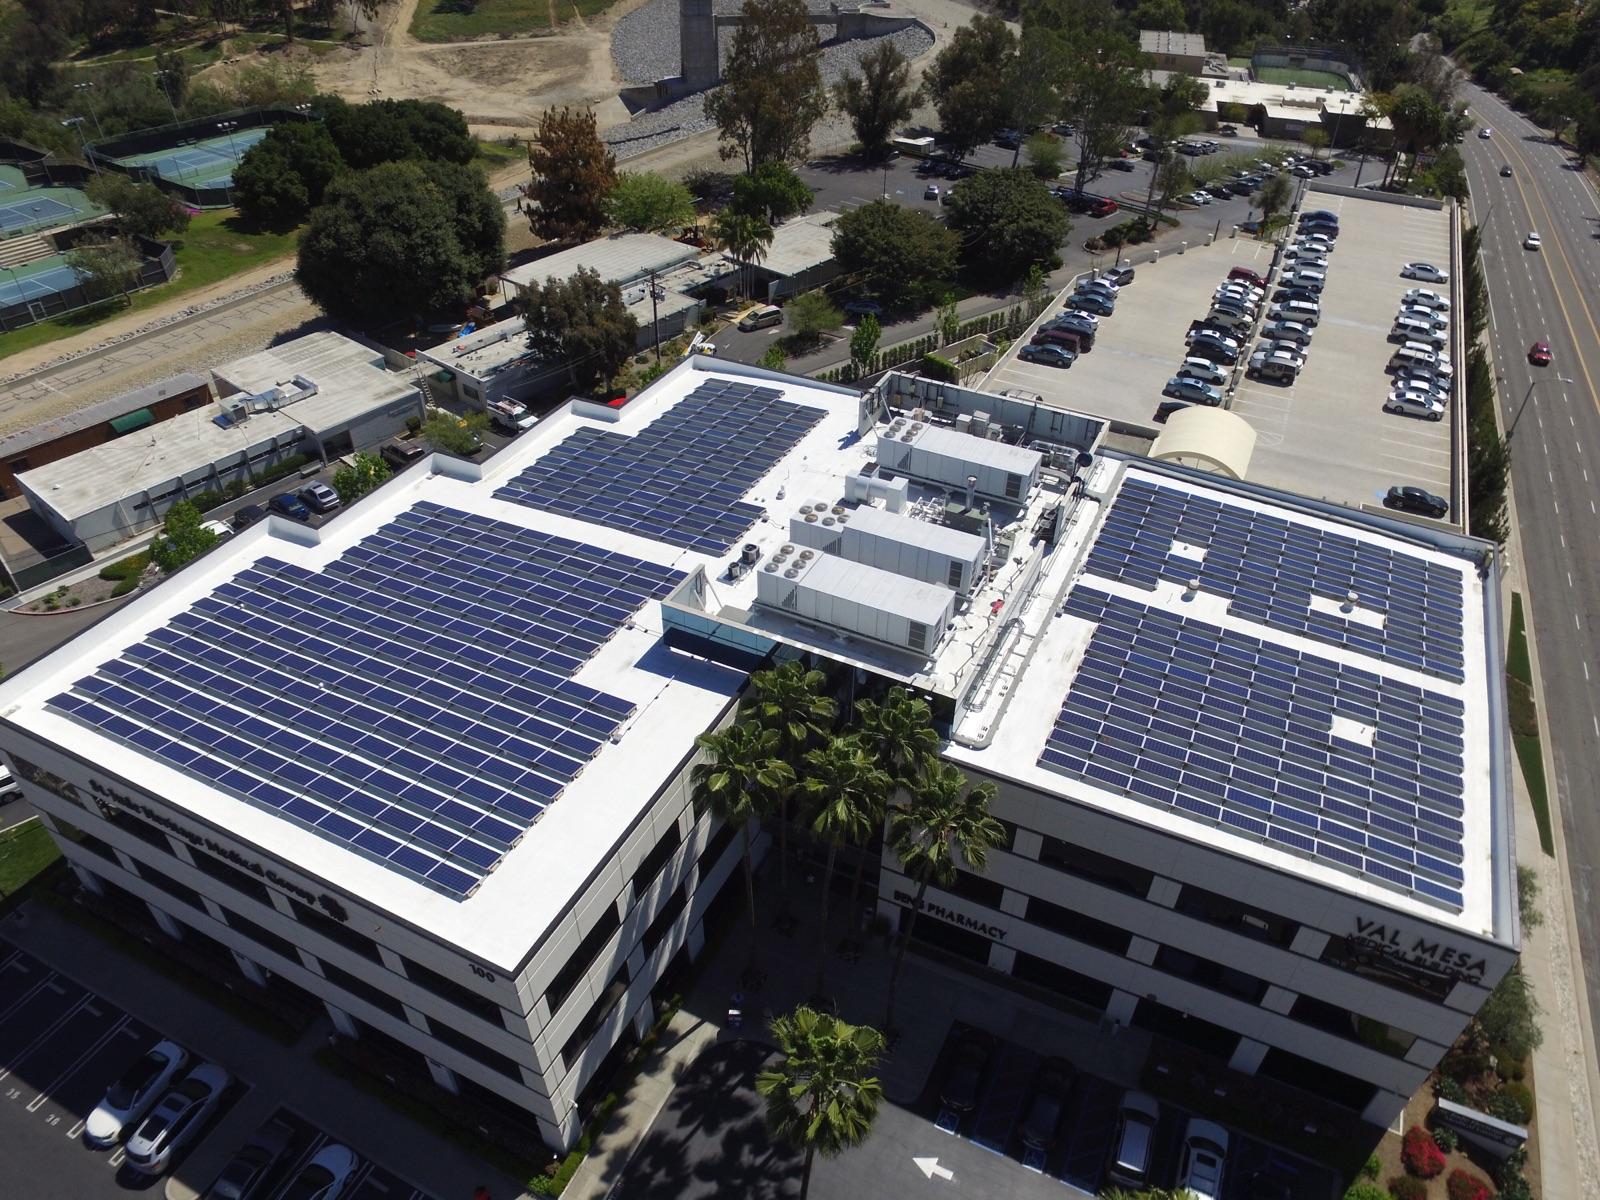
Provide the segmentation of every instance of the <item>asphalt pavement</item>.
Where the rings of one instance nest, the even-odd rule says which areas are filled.
[[[1471,134],[1464,145],[1474,220],[1482,226],[1492,345],[1505,426],[1511,439],[1513,484],[1527,578],[1525,602],[1544,673],[1542,702],[1551,735],[1554,774],[1550,781],[1565,833],[1582,960],[1592,1020],[1600,1013],[1600,808],[1593,802],[1600,785],[1600,557],[1593,552],[1600,535],[1600,265],[1600,205],[1591,181],[1573,165],[1571,152],[1551,143],[1548,134],[1475,85],[1461,90],[1479,124],[1493,130],[1486,140]],[[1548,341],[1554,359],[1548,367],[1531,366],[1527,352],[1534,341]],[[1524,249],[1524,238],[1538,231],[1543,249]],[[1524,846],[1524,859],[1537,852]]]

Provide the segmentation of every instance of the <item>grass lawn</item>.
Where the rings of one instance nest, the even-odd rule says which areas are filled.
[[[1349,81],[1343,76],[1330,72],[1300,68],[1264,67],[1256,70],[1255,74],[1258,80],[1265,83],[1280,84],[1293,83],[1300,87],[1315,88],[1331,88],[1337,91],[1350,91]]]
[[[475,161],[489,173],[512,163],[526,162],[527,151],[522,144],[508,145],[497,141],[493,142],[475,139]]]
[[[143,311],[243,271],[293,255],[298,241],[298,230],[281,233],[262,233],[243,230],[231,209],[204,212],[194,217],[174,251],[181,271],[172,282],[134,294],[129,302],[113,301],[0,335],[0,358],[77,333],[123,313]]]
[[[43,824],[36,819],[0,834],[0,901],[12,895],[60,858],[60,851]]]
[[[442,42],[466,40],[483,37],[500,37],[540,33],[575,17],[589,17],[605,11],[614,0],[421,0],[413,16],[410,28],[411,35],[421,41]]]
[[[1520,594],[1513,592],[1510,635],[1506,663],[1509,716],[1515,749],[1534,810],[1542,849],[1548,855],[1553,855],[1553,835],[1535,699],[1532,688],[1531,671],[1523,606]]]

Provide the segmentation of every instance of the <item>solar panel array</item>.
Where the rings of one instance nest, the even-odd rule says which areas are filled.
[[[571,676],[638,608],[677,587],[682,574],[645,561],[424,502],[397,517],[319,572],[265,557],[117,658],[49,702],[49,706],[239,798],[269,810],[455,898],[469,894],[523,836],[631,714],[632,703],[574,682]]]
[[[786,401],[778,389],[716,379],[701,386],[632,437],[589,427],[574,433],[497,491],[496,497],[709,554],[721,554],[745,536],[764,510],[741,498],[823,418],[824,411]]]
[[[1203,591],[1229,597],[1231,614],[1458,682],[1464,678],[1462,583],[1459,573],[1424,559],[1340,533],[1289,522],[1284,518],[1128,477],[1111,507],[1086,567],[1091,574],[1152,589],[1159,579],[1182,584],[1198,577]],[[1355,591],[1359,608],[1382,615],[1382,628],[1337,613],[1312,609],[1313,595],[1342,604]],[[1203,550],[1199,558],[1174,551],[1174,541]]]
[[[1463,706],[1459,699],[1276,643],[1169,613],[1079,583],[1068,598],[1067,611],[1097,625],[1039,762],[1050,769],[1145,803],[1295,852],[1451,909],[1462,908]]]

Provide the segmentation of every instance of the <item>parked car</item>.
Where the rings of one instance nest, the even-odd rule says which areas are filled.
[[[488,406],[491,422],[501,431],[513,436],[536,426],[540,418],[528,409],[526,405],[512,399],[502,399],[491,402]],[[774,306],[762,306],[777,314],[777,323],[782,323],[782,312]],[[740,329],[746,328],[744,322],[757,314],[761,310],[752,310],[740,323]],[[751,328],[767,327],[774,323],[764,314],[761,319],[764,323]]]
[[[1529,348],[1528,357],[1530,364],[1540,366],[1548,366],[1552,360],[1552,355],[1548,343],[1541,341],[1537,341]]]
[[[1281,303],[1298,301],[1316,304],[1320,303],[1320,293],[1310,288],[1299,285],[1281,286],[1273,297],[1274,303]]]
[[[1296,372],[1303,370],[1305,363],[1305,356],[1299,352],[1298,348],[1286,343],[1262,342],[1251,357],[1249,365],[1253,368],[1258,368],[1263,364],[1269,362],[1278,362],[1290,366]]]
[[[1479,139],[1486,140],[1492,137],[1492,129],[1486,126],[1481,128],[1480,128],[1477,135]]]
[[[1220,406],[1223,398],[1221,393],[1216,387],[1186,376],[1179,375],[1171,378],[1163,389],[1163,395],[1209,406]]]
[[[1418,417],[1432,421],[1442,420],[1446,405],[1428,393],[1419,389],[1397,388],[1390,393],[1383,407],[1386,412]]]
[[[884,310],[880,303],[870,299],[859,298],[848,301],[844,306],[844,311],[847,316],[858,319],[868,316],[882,317]]]
[[[1228,273],[1227,279],[1242,281],[1261,289],[1265,289],[1267,282],[1265,276],[1249,268],[1241,267],[1233,267]]]
[[[1159,1106],[1155,1098],[1141,1092],[1129,1091],[1124,1094],[1119,1111],[1117,1127],[1107,1168],[1108,1179],[1115,1185],[1130,1189],[1142,1189],[1148,1184],[1153,1156],[1154,1132],[1159,1120]]]
[[[1106,198],[1102,198],[1091,203],[1088,211],[1091,216],[1098,218],[1109,217],[1119,211],[1119,206],[1116,201]]]
[[[1452,304],[1448,297],[1430,289],[1411,288],[1402,296],[1402,303],[1409,306],[1426,308],[1446,313],[1451,312]]]
[[[282,1122],[274,1120],[258,1129],[227,1162],[204,1196],[204,1200],[265,1200],[267,1179],[283,1156],[293,1136],[293,1130]]]
[[[1062,1058],[1046,1058],[1036,1072],[1019,1135],[1024,1145],[1031,1149],[1047,1151],[1055,1145],[1075,1074],[1074,1068]]]
[[[340,507],[341,501],[337,492],[327,484],[316,482],[302,489],[298,496],[315,512],[321,514],[331,513]]]
[[[993,1053],[993,1040],[974,1030],[966,1030],[955,1048],[940,1091],[940,1101],[946,1107],[961,1112],[970,1111],[976,1104],[982,1091],[988,1066]]]
[[[1099,318],[1090,313],[1068,310],[1044,323],[1042,329],[1062,328],[1093,338],[1098,331]]]
[[[1402,278],[1408,278],[1426,282],[1444,284],[1449,282],[1449,274],[1430,263],[1424,262],[1410,262],[1403,265],[1400,274]]]
[[[1168,399],[1159,402],[1152,419],[1159,424],[1165,424],[1171,415],[1176,412],[1197,407],[1194,403],[1186,400]]]
[[[1070,350],[1075,354],[1084,353],[1092,349],[1093,341],[1093,334],[1061,325],[1052,325],[1041,329],[1029,340],[1032,345],[1054,345]]]
[[[361,1162],[360,1158],[348,1148],[336,1143],[329,1143],[321,1148],[311,1160],[299,1169],[291,1181],[278,1195],[277,1200],[338,1200],[346,1192]]]
[[[1018,353],[1019,359],[1025,361],[1053,367],[1064,368],[1070,367],[1076,360],[1078,353],[1063,346],[1046,342],[1024,346]]]
[[[1212,197],[1202,191],[1193,191],[1179,196],[1179,201],[1195,206],[1206,206],[1212,203]]]
[[[1135,168],[1133,162],[1125,158],[1110,159],[1106,164],[1107,168],[1127,172],[1132,172]]]
[[[268,515],[266,509],[259,505],[244,505],[235,512],[230,520],[235,531],[241,531],[260,521]]]
[[[268,508],[273,512],[298,520],[308,520],[313,513],[308,505],[294,492],[283,492],[272,497],[268,503]]]
[[[1198,357],[1185,357],[1179,367],[1177,375],[1195,379],[1206,384],[1221,386],[1226,383],[1228,374],[1216,364],[1206,359]]]
[[[938,185],[930,183],[926,187],[923,196],[925,200],[939,201],[941,190]]]
[[[204,1063],[194,1069],[174,1088],[165,1094],[131,1136],[126,1146],[126,1161],[138,1173],[146,1175],[162,1174],[170,1164],[175,1153],[193,1140],[220,1102],[232,1077],[223,1068],[211,1063]]]
[[[385,443],[380,449],[380,457],[395,471],[403,470],[426,455],[426,447],[422,442],[415,440],[404,440]]]
[[[1198,1118],[1191,1118],[1186,1128],[1178,1184],[1178,1190],[1188,1189],[1197,1200],[1220,1200],[1229,1139],[1227,1131],[1217,1124]]]
[[[1114,315],[1114,304],[1099,296],[1091,294],[1076,293],[1067,300],[1067,306],[1073,309],[1107,317]]]
[[[1419,306],[1403,305],[1396,316],[1421,323],[1440,332],[1449,328],[1448,316],[1435,310]]]
[[[103,1098],[86,1120],[83,1133],[85,1140],[92,1145],[103,1147],[112,1145],[141,1118],[188,1061],[188,1052],[174,1042],[164,1039],[153,1047],[109,1087]]]
[[[1237,362],[1238,350],[1227,345],[1218,339],[1209,335],[1205,335],[1194,338],[1189,347],[1190,356],[1206,358],[1221,364],[1231,366]]]
[[[1104,269],[1100,274],[1099,278],[1110,282],[1119,287],[1123,287],[1132,283],[1135,278],[1135,268],[1130,265],[1122,265]]]
[[[737,323],[737,328],[741,331],[748,332],[781,326],[784,320],[782,309],[771,304],[756,306],[744,314]]]
[[[1500,169],[1499,173],[1501,177],[1508,178],[1512,177],[1513,173],[1512,169],[1509,164],[1504,164]]]
[[[1273,321],[1263,326],[1262,332],[1263,336],[1282,342],[1289,342],[1303,346],[1310,343],[1312,336],[1312,330],[1303,324],[1292,321]]]
[[[1389,489],[1384,498],[1384,503],[1386,507],[1439,519],[1448,515],[1449,505],[1445,499],[1414,486],[1394,486]]]

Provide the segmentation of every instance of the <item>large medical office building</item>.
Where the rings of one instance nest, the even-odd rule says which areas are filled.
[[[1018,979],[1113,1020],[1184,1038],[1241,1072],[1271,1074],[1388,1123],[1517,956],[1495,564],[1471,540],[1101,451],[1102,423],[1075,413],[894,375],[868,395],[696,357],[620,409],[572,403],[483,465],[442,457],[419,465],[317,530],[272,516],[0,685],[0,742],[86,889],[148,908],[167,934],[220,942],[250,980],[278,977],[317,996],[346,1036],[378,1034],[419,1054],[443,1087],[489,1091],[529,1112],[551,1145],[570,1146],[608,1055],[652,1020],[651,990],[676,957],[700,953],[706,911],[737,865],[739,838],[693,811],[687,786],[698,734],[730,721],[753,668],[808,655],[861,689],[896,681],[929,695],[947,723],[947,759],[995,784],[1009,839],[984,875],[932,893],[917,935],[980,964],[996,988]],[[878,905],[897,920],[912,889],[885,857]]]

